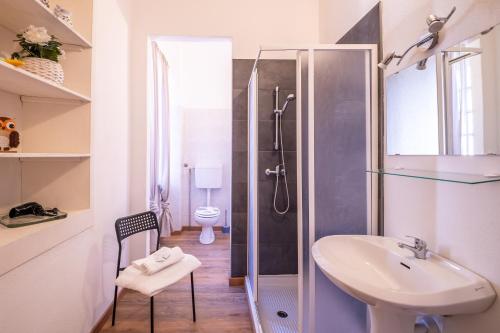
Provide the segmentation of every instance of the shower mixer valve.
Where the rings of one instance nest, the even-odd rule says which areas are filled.
[[[283,168],[279,165],[276,165],[275,170],[273,170],[269,169],[269,168],[265,170],[265,174],[268,176],[272,174],[275,175],[283,175],[283,177],[286,173],[285,168]]]

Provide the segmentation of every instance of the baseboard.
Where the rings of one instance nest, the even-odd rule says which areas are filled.
[[[174,231],[170,234],[173,236],[177,235],[181,235],[183,231],[200,231],[201,233],[202,227],[200,226],[183,226],[181,230],[179,231]],[[222,226],[215,226],[213,227],[214,231],[222,231]]]
[[[113,304],[113,300],[111,303],[96,323],[90,332],[91,333],[99,333],[102,329],[112,314]],[[118,291],[117,301],[119,301],[125,293],[125,289],[122,289]]]
[[[229,280],[229,286],[244,286],[245,284],[245,278],[243,277],[230,277]]]

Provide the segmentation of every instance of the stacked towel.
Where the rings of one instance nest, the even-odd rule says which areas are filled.
[[[154,296],[192,272],[201,265],[201,262],[195,257],[186,253],[181,260],[174,264],[152,275],[147,275],[132,265],[128,267],[122,272],[116,280],[116,285],[125,288],[135,290],[149,297]]]
[[[147,257],[142,259],[136,260],[132,263],[132,266],[145,274],[150,275],[154,274],[170,266],[175,264],[184,258],[185,255],[182,250],[178,247],[170,248],[166,247],[162,247],[157,251]]]

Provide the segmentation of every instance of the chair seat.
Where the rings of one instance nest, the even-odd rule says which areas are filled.
[[[188,275],[200,266],[201,262],[195,257],[186,253],[184,258],[179,262],[152,275],[147,275],[142,272],[131,265],[121,272],[115,282],[117,286],[137,291],[149,297],[154,296],[161,292],[171,285]]]

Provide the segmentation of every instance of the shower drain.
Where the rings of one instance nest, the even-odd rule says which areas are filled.
[[[281,310],[277,312],[277,315],[281,318],[286,318],[288,317],[288,313],[284,311]]]

